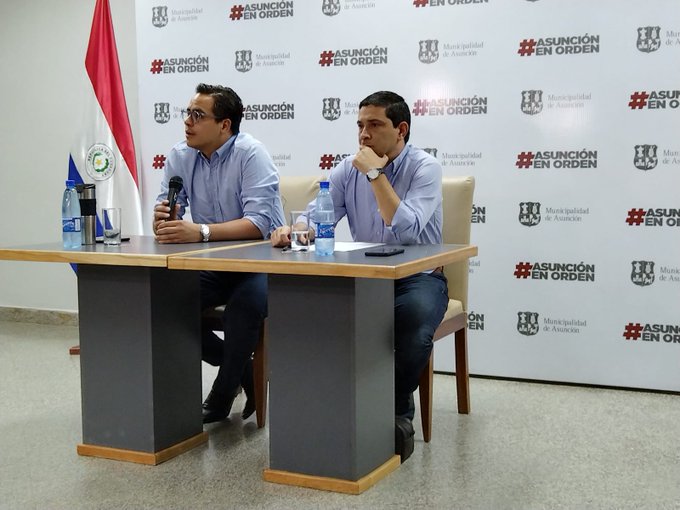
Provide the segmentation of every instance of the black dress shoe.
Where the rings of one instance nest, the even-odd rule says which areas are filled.
[[[399,455],[402,463],[411,456],[414,450],[414,438],[415,432],[411,420],[404,417],[397,417],[395,420],[395,453]]]
[[[241,381],[241,385],[247,398],[246,402],[241,415],[243,420],[244,420],[251,416],[256,410],[253,371],[253,361],[252,358],[246,363]]]
[[[254,398],[248,398],[245,404],[241,415],[243,420],[245,420],[251,416],[256,410],[255,401],[254,403]]]
[[[229,397],[212,389],[202,406],[203,423],[205,424],[225,420],[229,415],[234,400],[240,391],[240,387],[231,397]]]

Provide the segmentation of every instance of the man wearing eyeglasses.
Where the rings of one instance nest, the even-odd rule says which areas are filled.
[[[231,88],[214,85],[199,84],[187,108],[183,111],[185,139],[173,147],[166,161],[164,175],[154,212],[153,230],[159,243],[182,243],[219,240],[238,240],[267,239],[273,230],[284,223],[283,209],[280,201],[278,172],[263,144],[248,134],[239,131],[244,109],[241,99]],[[220,367],[210,393],[203,404],[203,422],[207,423],[225,420],[242,384],[249,398],[242,414],[245,420],[254,411],[251,356],[257,342],[262,322],[267,313],[267,278],[265,274],[218,272],[202,271],[201,276],[201,304],[202,310],[226,304],[223,319],[225,338],[224,342],[206,327],[202,332],[202,353],[204,361]],[[167,197],[171,177],[181,177],[183,184],[172,212]],[[183,220],[186,206],[190,207],[192,221]]]

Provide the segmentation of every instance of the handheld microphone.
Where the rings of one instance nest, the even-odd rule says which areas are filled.
[[[178,176],[173,176],[169,181],[169,187],[167,199],[169,201],[170,213],[170,220],[176,220],[175,211],[175,206],[177,201],[177,197],[179,193],[183,187],[183,179]]]

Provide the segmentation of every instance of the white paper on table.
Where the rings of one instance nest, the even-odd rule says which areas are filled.
[[[377,243],[355,242],[335,242],[335,246],[334,251],[339,252],[344,252],[357,250],[369,248],[377,246],[381,246],[385,243]],[[314,251],[315,247],[311,245],[309,252]]]

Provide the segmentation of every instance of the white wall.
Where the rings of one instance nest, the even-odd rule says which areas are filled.
[[[69,150],[79,128],[84,61],[95,0],[60,0],[56,3],[33,0],[1,0],[0,5],[0,95],[3,99],[3,118],[0,124],[0,187],[3,191],[0,246],[23,245],[60,240],[60,207],[64,181],[67,175]],[[68,264],[0,262],[0,307],[17,307],[77,311],[76,277]],[[139,140],[138,133],[135,17],[134,2],[127,0],[110,0],[127,103],[136,144]]]

